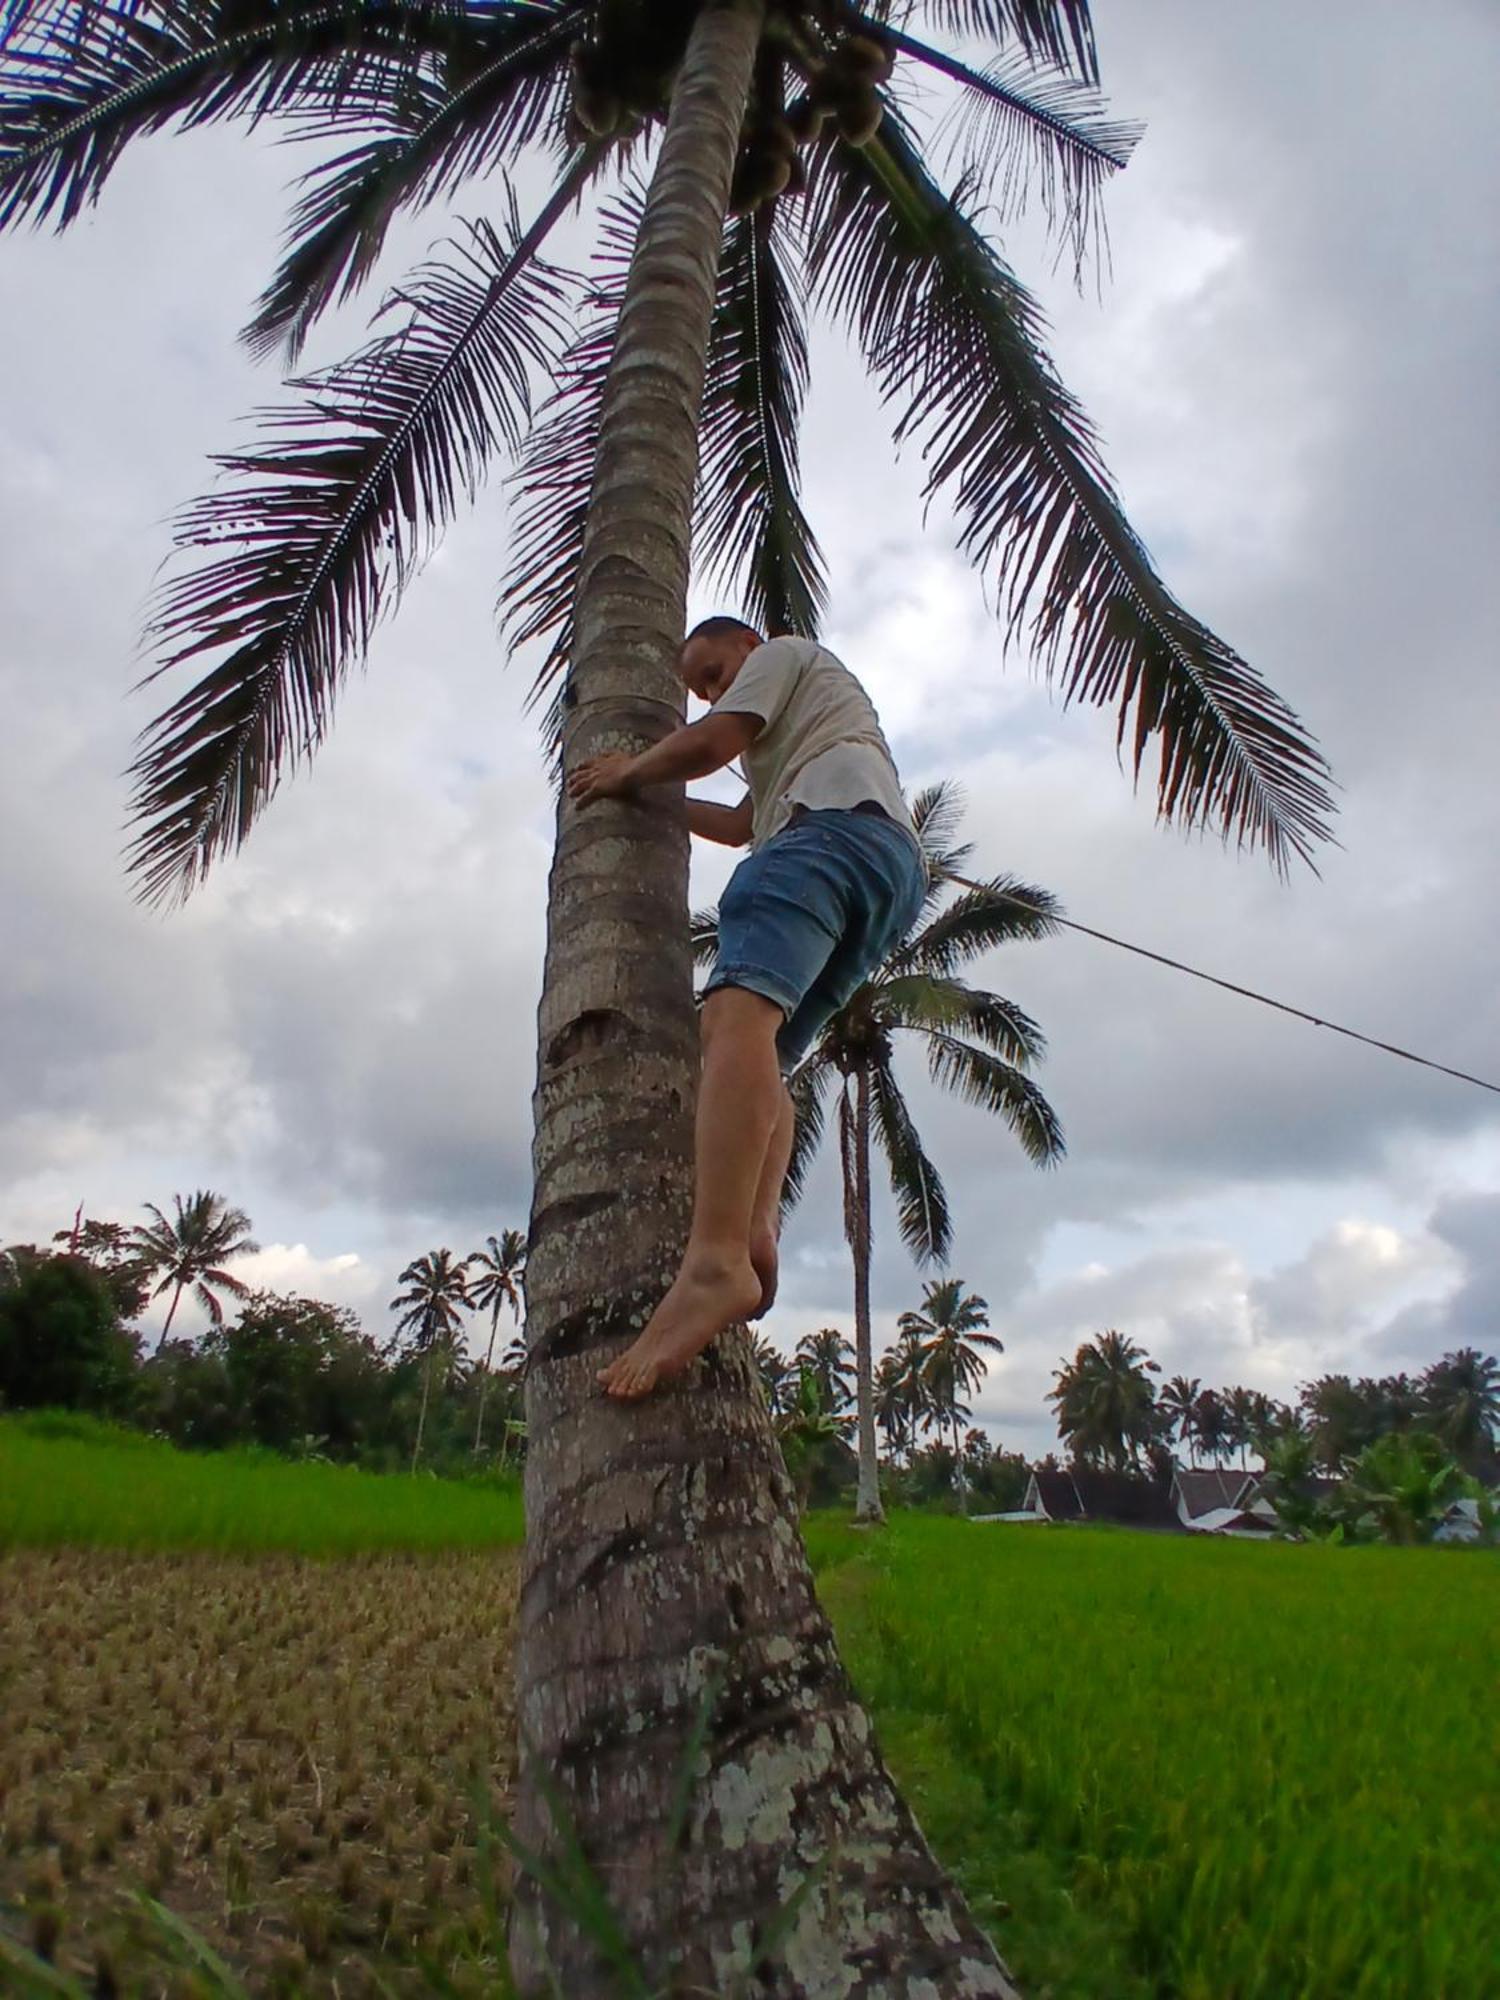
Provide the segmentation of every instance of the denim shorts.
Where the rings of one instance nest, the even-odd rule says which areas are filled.
[[[737,868],[719,902],[719,954],[704,994],[729,985],[758,993],[781,1008],[786,1018],[776,1040],[782,1070],[789,1073],[804,1057],[824,1027],[903,939],[921,911],[929,883],[925,864],[913,836],[879,810],[804,810]]]

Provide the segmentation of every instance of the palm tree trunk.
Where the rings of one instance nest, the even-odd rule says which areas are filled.
[[[484,1376],[481,1385],[473,1453],[477,1456],[481,1447],[482,1423],[490,1376],[490,1368],[496,1336],[501,1300],[497,1297],[492,1317],[492,1328],[486,1356]]]
[[[419,1460],[423,1439],[430,1387],[433,1343],[429,1342],[428,1349],[423,1371],[423,1388],[419,1414],[419,1422],[415,1442],[411,1469],[414,1475]]]
[[[874,1410],[872,1343],[869,1296],[871,1251],[870,1154],[870,1110],[868,1073],[862,1065],[856,1074],[855,1142],[853,1152],[854,1188],[845,1192],[852,1224],[858,1436],[858,1478],[855,1517],[857,1524],[883,1524],[885,1518],[880,1496]]]
[[[555,1865],[575,1838],[650,1989],[725,1991],[797,1884],[837,1847],[838,1857],[802,1901],[759,1992],[765,2000],[855,2000],[932,1990],[956,2000],[1013,1995],[998,1958],[942,1875],[888,1778],[812,1590],[790,1485],[756,1386],[750,1345],[741,1329],[722,1337],[683,1383],[633,1406],[600,1396],[594,1371],[637,1332],[674,1273],[688,1223],[696,1050],[686,900],[686,831],[679,808],[610,803],[573,811],[563,799],[550,889],[548,950],[541,1010],[528,1294],[528,1545],[515,1661],[522,1764],[516,1831],[528,1850]],[[698,12],[642,222],[603,411],[565,722],[566,759],[657,739],[681,714],[674,656],[683,625],[699,412],[723,216],[766,0],[723,0]],[[520,1995],[615,2000],[621,1978],[600,1961],[576,1902],[563,1908],[525,1870],[517,1887],[511,1958]],[[684,1821],[674,1811],[683,1772],[692,1779]]]
[[[158,1351],[163,1347],[169,1333],[172,1321],[186,1283],[186,1279],[179,1281],[174,1293],[168,1315],[158,1342]]]

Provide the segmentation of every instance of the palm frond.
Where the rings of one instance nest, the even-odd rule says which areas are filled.
[[[820,550],[799,501],[799,421],[809,377],[804,311],[781,239],[780,204],[770,203],[728,224],[721,258],[703,404],[696,529],[700,560],[733,588],[746,616],[768,635],[815,636],[828,596]]]
[[[823,1135],[825,1120],[825,1092],[832,1072],[831,1065],[815,1054],[805,1061],[788,1081],[795,1114],[793,1147],[782,1196],[782,1214],[791,1211],[803,1194],[807,1176]]]
[[[897,441],[920,433],[929,467],[927,498],[948,492],[960,522],[960,547],[983,564],[998,563],[1010,638],[1025,627],[1050,679],[1060,679],[1064,699],[1118,705],[1119,741],[1130,731],[1137,777],[1152,737],[1159,747],[1158,811],[1193,828],[1216,818],[1225,836],[1262,845],[1283,872],[1292,853],[1310,862],[1314,843],[1328,837],[1326,763],[1290,709],[1231,649],[1174,602],[1122,513],[1087,419],[1057,378],[1041,346],[1042,314],[979,231],[961,193],[950,201],[929,174],[894,112],[866,149],[824,146],[813,153],[810,258],[818,296],[853,321],[886,399],[901,403]]]
[[[1056,935],[1057,900],[1049,893],[1002,874],[985,885],[960,894],[899,947],[888,962],[892,973],[917,972],[945,977],[981,954],[1007,943]]]
[[[1089,0],[924,0],[924,11],[938,27],[955,34],[993,42],[1016,41],[1031,58],[1059,68],[1073,68],[1088,82],[1098,82],[1098,66]]]
[[[1072,247],[1077,280],[1090,254],[1108,248],[1100,199],[1105,177],[1125,167],[1145,128],[1140,123],[1109,118],[1099,92],[1058,68],[1039,70],[1032,56],[1012,52],[980,70],[900,33],[889,35],[898,48],[959,83],[962,93],[942,125],[967,168],[981,177],[1003,223],[1023,216],[1033,193],[1038,193],[1049,230]]]
[[[945,1261],[951,1249],[951,1220],[943,1181],[926,1154],[890,1065],[876,1062],[868,1071],[873,1124],[888,1167],[901,1238],[918,1262]]]
[[[154,0],[149,9],[130,4],[27,9],[24,24],[0,43],[0,228],[25,216],[37,224],[55,214],[61,229],[95,200],[126,143],[179,118],[190,128],[240,114],[254,120],[298,105],[367,102],[387,93],[444,35],[457,0],[377,0],[279,4],[277,0]]]
[[[1020,1142],[1031,1161],[1040,1167],[1056,1164],[1066,1152],[1061,1125],[1043,1093],[1026,1075],[1001,1058],[947,1034],[928,1034],[929,1068],[936,1084],[1001,1117]]]
[[[571,201],[588,157],[580,156],[532,227],[523,234],[512,198],[508,241],[485,222],[472,225],[452,264],[430,263],[383,308],[408,307],[406,326],[300,386],[309,392],[306,404],[271,414],[272,436],[255,451],[220,459],[235,483],[191,506],[177,526],[178,549],[238,548],[182,576],[165,594],[151,633],[168,655],[147,680],[205,652],[231,650],[145,732],[131,816],[150,823],[133,844],[132,868],[145,873],[147,899],[190,892],[216,855],[240,844],[282,775],[322,741],[336,688],[452,513],[460,486],[474,493],[497,447],[515,447],[529,408],[529,368],[548,364],[558,333],[559,277],[536,256],[550,228]]]
[[[1011,1062],[1022,1067],[1043,1059],[1046,1039],[1037,1024],[1014,1003],[998,995],[975,989],[959,979],[912,973],[882,981],[879,990],[880,1013],[890,1026],[922,1032],[967,1033]]]
[[[241,337],[252,352],[263,355],[280,344],[294,362],[315,319],[331,304],[349,297],[376,265],[391,220],[402,206],[419,208],[452,191],[470,174],[491,172],[496,164],[559,123],[568,88],[564,49],[578,30],[582,0],[515,0],[464,22],[464,39],[452,36],[440,74],[417,73],[377,111],[392,129],[370,138],[371,110],[360,109],[361,141],[302,176],[306,190],[292,213],[284,259]],[[293,137],[318,140],[349,129],[349,114],[337,105],[329,112],[313,110],[294,122]]]
[[[555,370],[555,390],[540,407],[511,482],[517,501],[511,534],[511,561],[502,585],[499,609],[506,640],[511,649],[550,635],[550,645],[534,676],[533,704],[567,666],[572,650],[572,612],[595,466],[605,387],[631,260],[645,203],[645,187],[634,177],[601,209],[597,226],[596,277],[588,293],[581,328]],[[561,722],[555,703],[552,721]]]
[[[911,802],[913,825],[930,868],[933,872],[958,870],[972,855],[972,844],[955,844],[959,823],[965,807],[965,796],[962,786],[952,779],[939,781],[922,789]]]
[[[718,954],[719,933],[717,908],[692,912],[690,918],[690,935],[694,966],[706,968],[712,965]]]

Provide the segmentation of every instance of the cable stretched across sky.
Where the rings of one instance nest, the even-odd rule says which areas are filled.
[[[1066,918],[1052,915],[1048,921],[1145,958],[1330,1031],[1499,1095],[1500,1085],[1333,1022],[1243,986],[1201,971],[1164,955]],[[945,877],[961,887],[994,896],[1029,910],[1034,908],[1025,899],[944,870]]]

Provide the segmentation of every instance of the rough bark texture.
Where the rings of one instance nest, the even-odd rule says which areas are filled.
[[[688,1220],[696,1049],[686,911],[687,840],[680,811],[613,804],[560,812],[540,1034],[534,1198],[528,1268],[528,1554],[517,1655],[519,1725],[527,1771],[516,1814],[519,1839],[553,1861],[566,1845],[535,1772],[546,1772],[651,1992],[936,2000],[1012,1994],[997,1957],[938,1868],[882,1765],[811,1587],[790,1490],[742,1332],[726,1335],[680,1385],[639,1405],[615,1405],[596,1392],[595,1370],[641,1327],[674,1270]],[[638,245],[605,407],[589,535],[582,565],[566,757],[642,744],[674,725],[680,711],[673,664],[684,612],[697,422],[722,220],[765,0],[726,0],[702,12],[681,74]],[[600,2000],[633,1990],[601,1958],[575,1913],[523,1876],[511,1948],[519,1993]],[[819,1870],[763,1972],[749,1970],[778,1911]],[[692,1778],[689,1807],[674,1844],[674,1810],[684,1772]]]
[[[885,1521],[879,1486],[873,1383],[872,1335],[869,1296],[871,1253],[870,1143],[871,1129],[869,1078],[863,1066],[856,1071],[855,1125],[852,1163],[854,1180],[850,1203],[854,1280],[858,1457],[856,1520],[878,1524]]]

